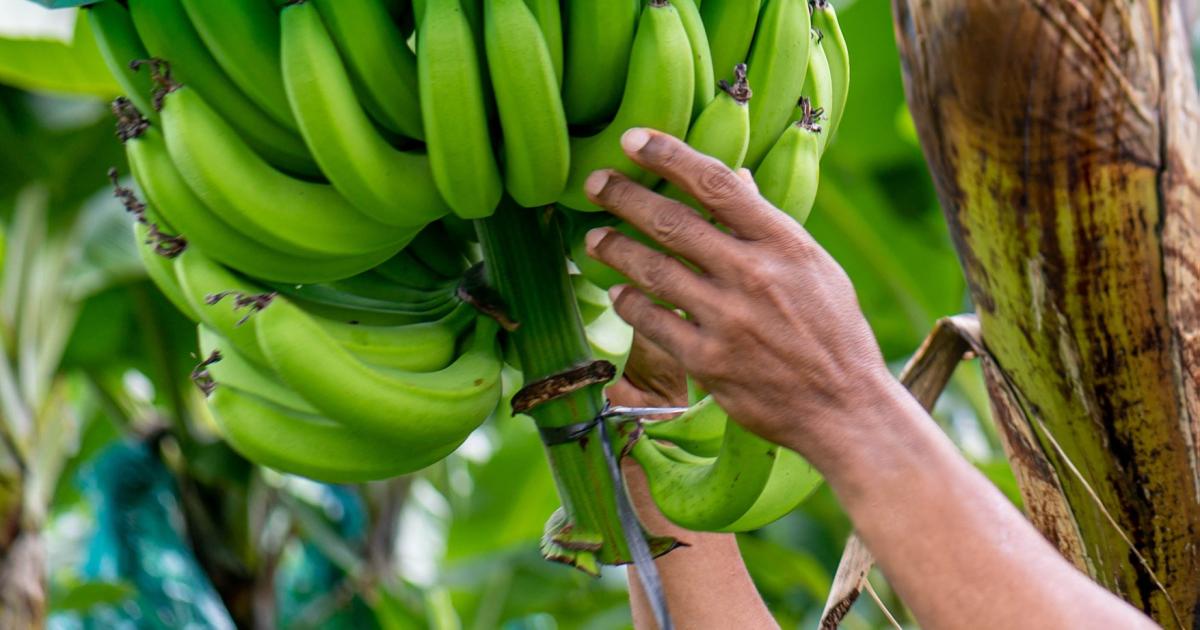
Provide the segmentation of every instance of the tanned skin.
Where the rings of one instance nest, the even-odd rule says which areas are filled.
[[[614,171],[596,171],[585,184],[589,199],[633,225],[696,269],[606,227],[587,234],[588,254],[626,275],[635,285],[612,288],[616,311],[638,332],[637,353],[626,376],[608,391],[615,403],[634,405],[674,405],[682,400],[682,372],[687,371],[740,424],[767,439],[797,451],[822,472],[892,586],[925,629],[1155,628],[1147,617],[1089,579],[1057,553],[1012,504],[967,461],[888,370],[845,272],[803,228],[760,196],[747,171],[736,172],[669,135],[646,129],[631,129],[621,142],[632,161],[676,184],[701,202],[727,231],[716,228],[689,207],[660,196]],[[770,628],[776,625],[755,591],[731,535],[691,533],[669,524],[653,507],[635,465],[627,465],[630,487],[650,531],[678,536],[692,545],[657,560],[677,628]],[[637,580],[631,578],[631,600],[636,627],[655,627]],[[687,320],[650,299],[651,294],[688,312]]]

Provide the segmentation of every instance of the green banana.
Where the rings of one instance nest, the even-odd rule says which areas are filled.
[[[151,281],[179,311],[193,321],[199,321],[199,315],[192,307],[190,303],[185,297],[176,277],[172,260],[156,251],[151,239],[148,226],[141,223],[134,222],[133,229],[139,255]]]
[[[611,307],[604,310],[601,314],[586,325],[585,330],[588,342],[595,358],[608,361],[616,366],[618,375],[623,371],[633,342],[634,330]]]
[[[692,48],[695,80],[695,94],[692,112],[693,119],[699,115],[713,99],[716,93],[716,81],[710,47],[704,24],[696,0],[671,0],[679,14]]]
[[[750,112],[751,135],[745,163],[749,168],[755,168],[782,133],[802,92],[808,61],[811,28],[807,0],[766,0],[758,30],[755,35],[748,66],[748,77],[755,93],[754,104]]]
[[[809,65],[803,90],[804,97],[808,99],[808,106],[813,113],[814,122],[819,124],[825,132],[820,134],[820,148],[823,153],[830,136],[828,130],[832,121],[832,89],[830,70],[825,53],[822,47],[818,45],[810,45]],[[798,105],[793,116],[794,120],[801,120],[806,114],[803,106]],[[820,33],[814,29],[814,38],[818,40],[822,37]],[[830,124],[821,123],[828,120]]]
[[[509,195],[523,207],[532,208],[551,204],[563,193],[570,167],[570,144],[566,120],[551,56],[538,22],[523,0],[488,0],[484,7],[484,27],[487,58],[503,136],[505,184]]]
[[[288,254],[312,258],[336,258],[371,254],[390,247],[398,252],[416,233],[416,229],[385,226],[362,215],[330,186],[292,178],[276,170],[256,155],[195,91],[185,86],[166,94],[161,114],[168,150],[184,179],[205,205],[232,226],[252,238]]]
[[[814,26],[821,32],[820,46],[825,54],[829,68],[832,91],[832,99],[828,109],[829,121],[827,137],[832,138],[840,125],[849,93],[850,68],[848,49],[834,7],[826,0],[816,0],[812,20]]]
[[[336,47],[311,1],[287,6],[282,13],[282,32],[283,78],[288,98],[299,122],[301,132],[318,163],[334,187],[363,214],[382,224],[405,227],[420,227],[447,214],[449,209],[434,186],[428,157],[424,153],[397,151],[377,131],[356,97],[350,77],[342,63]]]
[[[710,396],[706,396],[693,406],[685,413],[675,418],[667,420],[648,421],[643,424],[645,435],[650,438],[669,442],[696,456],[705,457],[716,457],[719,453],[728,420],[727,414]]]
[[[687,144],[699,152],[717,159],[732,169],[740,168],[746,155],[750,137],[750,108],[751,90],[747,80],[746,64],[738,64],[734,69],[735,81],[731,84],[723,79],[720,83],[721,92],[704,110],[689,129],[686,139]],[[660,186],[659,193],[666,197],[680,201],[707,215],[707,212],[699,202],[671,182],[665,182]]]
[[[558,0],[524,0],[537,21],[542,31],[543,40],[546,44],[554,70],[558,87],[561,91],[563,80],[563,61],[564,57],[562,16]]]
[[[585,238],[588,231],[600,227],[613,227],[624,234],[651,246],[652,242],[629,224],[607,214],[597,214],[593,220],[589,214],[572,218],[569,242],[570,248],[570,258],[575,264],[583,278],[605,291],[618,284],[631,284],[630,280],[621,273],[591,257],[587,252]]]
[[[673,522],[685,528],[700,531],[715,531],[734,523],[751,507],[766,485],[780,448],[745,430],[735,422],[727,422],[720,451],[716,458],[706,458],[693,462],[682,462],[663,454],[653,439],[638,439],[633,446],[631,453],[645,471],[650,492],[662,513]]]
[[[343,289],[325,284],[307,285],[268,283],[269,287],[300,305],[308,312],[324,318],[356,325],[385,326],[397,326],[437,320],[454,310],[460,301],[448,287],[440,296],[433,292],[415,302],[398,302],[362,296]]]
[[[722,75],[730,68],[747,61],[750,48],[755,32],[762,0],[708,0],[699,7],[708,38],[714,70]]]
[[[443,197],[459,217],[475,219],[490,216],[498,204],[503,191],[500,173],[491,146],[481,71],[471,27],[458,0],[427,0],[418,38],[418,73],[423,120],[434,180]]]
[[[639,19],[641,0],[565,0],[562,6],[565,12],[564,61],[562,99],[568,121],[575,125],[592,124],[611,116],[622,99],[622,78],[626,76],[631,60],[635,31],[640,30]]]
[[[451,281],[444,281],[429,288],[415,288],[390,281],[384,276],[373,271],[321,285],[307,285],[311,287],[328,287],[334,290],[366,299],[388,303],[413,305],[428,304],[440,304],[453,299],[457,285]]]
[[[431,372],[445,367],[453,356],[457,338],[468,322],[463,321],[469,315],[458,303],[446,302],[440,313],[430,313],[423,319],[405,323],[411,326],[380,325],[306,315],[305,320],[314,322],[326,337],[341,345],[359,360],[383,367],[422,372]],[[187,251],[174,261],[175,278],[183,298],[198,320],[231,342],[254,363],[266,366],[266,359],[261,350],[252,321],[261,315],[258,311],[287,298],[271,293],[265,288],[236,276],[196,251]],[[327,285],[311,285],[308,289],[322,289]],[[246,300],[242,307],[239,299]]]
[[[469,265],[469,261],[464,257],[462,244],[451,235],[443,223],[437,222],[426,227],[405,250],[416,262],[425,266],[436,276],[444,280],[459,280]]]
[[[581,274],[571,274],[571,279],[573,291],[579,308],[582,321],[585,325],[590,324],[606,312],[611,306],[611,302],[606,292]]]
[[[819,166],[821,147],[821,131],[813,119],[813,112],[804,98],[801,106],[807,112],[801,120],[789,126],[772,148],[754,174],[761,196],[803,225],[811,210],[816,196],[819,180]]]
[[[183,5],[201,39],[226,75],[247,97],[279,124],[292,131],[298,130],[296,121],[289,108],[281,76],[279,16],[271,0],[182,0]]]
[[[686,32],[675,8],[665,0],[651,0],[642,13],[631,53],[625,94],[615,118],[605,129],[590,137],[571,139],[571,172],[560,203],[576,210],[585,211],[602,210],[587,199],[583,187],[588,176],[597,169],[614,168],[646,185],[652,185],[657,179],[635,165],[624,153],[619,140],[627,130],[634,127],[647,127],[680,137],[685,135],[690,121],[694,95],[694,76],[691,49]]]
[[[221,118],[228,121],[254,150],[274,165],[297,174],[313,176],[319,174],[319,170],[301,139],[275,121],[243,94],[223,72],[195,30],[179,0],[128,0],[128,5],[139,35],[152,56],[171,62],[170,71],[173,78],[192,85],[218,108]]]
[[[373,271],[388,281],[409,288],[430,290],[445,286],[450,278],[434,271],[413,254],[414,244],[377,266]],[[426,243],[419,234],[414,243]]]
[[[270,295],[260,287],[235,275],[194,249],[190,249],[174,259],[175,278],[185,299],[200,323],[212,329],[235,345],[241,353],[258,365],[266,365],[266,358],[259,348],[255,330],[250,321],[256,316],[255,309],[271,301]],[[248,302],[242,303],[242,297]]]
[[[460,442],[441,446],[424,452],[414,452],[373,436],[363,436],[343,425],[325,418],[284,407],[227,385],[218,387],[208,398],[208,406],[223,435],[234,448],[253,461],[281,471],[331,483],[350,483],[384,479],[419,470],[443,458],[458,447]]]
[[[314,318],[322,328],[344,348],[365,362],[377,367],[416,372],[431,372],[443,369],[453,361],[458,338],[474,320],[474,311],[470,306],[462,304],[439,320],[400,326],[379,326],[357,325],[320,318]]]
[[[314,415],[319,414],[299,394],[285,385],[273,374],[263,367],[254,364],[238,351],[235,345],[210,328],[201,324],[197,326],[200,357],[205,360],[205,365],[198,367],[196,371],[205,370],[213,384],[228,385],[283,407]]]
[[[155,84],[147,74],[136,72],[130,65],[134,60],[145,59],[150,57],[139,37],[128,10],[118,2],[110,1],[84,6],[86,15],[105,64],[128,98],[142,111],[156,118],[158,113],[152,107]]]
[[[201,328],[200,347],[203,355],[216,360],[203,366],[205,376],[212,380],[205,385],[209,398],[209,409],[226,440],[237,450],[260,464],[285,472],[331,482],[352,482],[379,479],[407,472],[409,467],[419,467],[388,442],[360,436],[335,421],[321,417],[273,375],[265,374],[242,357],[222,338]]]
[[[200,250],[217,261],[239,271],[264,280],[295,283],[323,282],[348,277],[374,267],[392,256],[390,249],[361,256],[318,260],[302,258],[282,253],[252,239],[237,231],[206,207],[186,184],[171,160],[161,133],[157,128],[151,126],[125,141],[128,159],[135,178],[152,206]]]
[[[389,131],[417,140],[424,140],[424,133],[418,89],[416,56],[405,43],[406,38],[389,16],[387,7],[378,0],[310,0],[316,4],[350,72],[362,104],[378,123]]]
[[[295,389],[319,411],[362,433],[378,436],[393,436],[415,451],[431,449],[462,440],[491,414],[499,400],[501,388],[501,362],[496,343],[497,323],[482,316],[477,321],[474,336],[463,354],[449,366],[436,372],[419,373],[372,368],[343,348],[309,316],[285,299],[277,299],[252,318],[261,349],[283,381]]]
[[[674,444],[668,443],[656,443],[655,448],[660,454],[677,463],[695,467],[709,465],[712,463],[712,457],[703,457],[692,453]]]
[[[766,485],[752,506],[738,520],[720,529],[726,532],[743,532],[761,528],[783,517],[800,505],[821,484],[823,478],[810,464],[794,451],[780,447]]]

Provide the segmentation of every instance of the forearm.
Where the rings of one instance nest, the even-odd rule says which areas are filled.
[[[668,605],[677,628],[740,628],[753,629],[778,627],[758,593],[745,567],[734,535],[692,532],[673,525],[654,509],[639,509],[639,516],[647,529],[654,534],[673,536],[689,546],[675,549],[655,561],[661,576]],[[635,627],[639,629],[655,629],[654,619],[635,570],[631,565],[628,570],[631,608]],[[649,501],[644,479],[639,468],[626,465],[627,483],[633,496]]]
[[[827,466],[829,480],[862,537],[891,583],[925,628],[1064,628],[1068,627],[1111,628],[1153,627],[1149,620],[1075,569],[1030,524],[956,449],[914,400],[896,386],[891,388],[890,403],[876,408],[880,420],[871,427],[871,434],[851,436],[858,443],[848,446],[838,462]]]

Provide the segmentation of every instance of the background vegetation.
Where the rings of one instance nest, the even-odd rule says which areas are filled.
[[[94,54],[90,36],[60,11],[58,31],[73,43],[27,35],[28,2],[0,0],[0,103],[0,348],[0,530],[42,532],[54,628],[106,627],[114,619],[140,615],[149,625],[178,625],[187,618],[214,626],[265,618],[296,627],[583,628],[598,629],[629,627],[624,570],[609,569],[599,580],[541,560],[536,543],[557,499],[532,424],[519,418],[494,418],[449,459],[408,478],[360,487],[329,487],[255,468],[223,445],[189,381],[195,330],[146,281],[132,243],[128,217],[112,197],[105,172],[111,166],[128,173],[105,103],[116,91]],[[854,81],[844,124],[827,157],[810,229],[847,269],[888,359],[898,369],[939,317],[970,310],[963,282],[904,103],[888,3],[837,2],[853,57]],[[739,541],[756,583],[784,627],[814,627],[850,526],[832,494],[824,488],[792,515]],[[936,411],[938,420],[974,462],[1014,498],[1014,485],[987,418],[987,398],[974,366],[966,365]],[[887,627],[877,605],[864,597],[845,621],[846,628]],[[872,581],[889,609],[912,624],[877,575]]]

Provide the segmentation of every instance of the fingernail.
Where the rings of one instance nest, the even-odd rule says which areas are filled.
[[[592,196],[596,196],[603,191],[609,179],[609,173],[605,170],[599,170],[592,173],[585,182],[584,188],[586,193]]]
[[[608,228],[595,228],[590,230],[585,236],[585,241],[586,251],[590,254],[594,254],[596,247],[608,232]]]
[[[613,302],[617,301],[617,300],[624,289],[624,285],[615,285],[608,290],[609,299]]]
[[[624,133],[621,140],[622,147],[629,153],[635,153],[640,151],[649,141],[651,137],[647,131],[641,128],[632,128]]]

